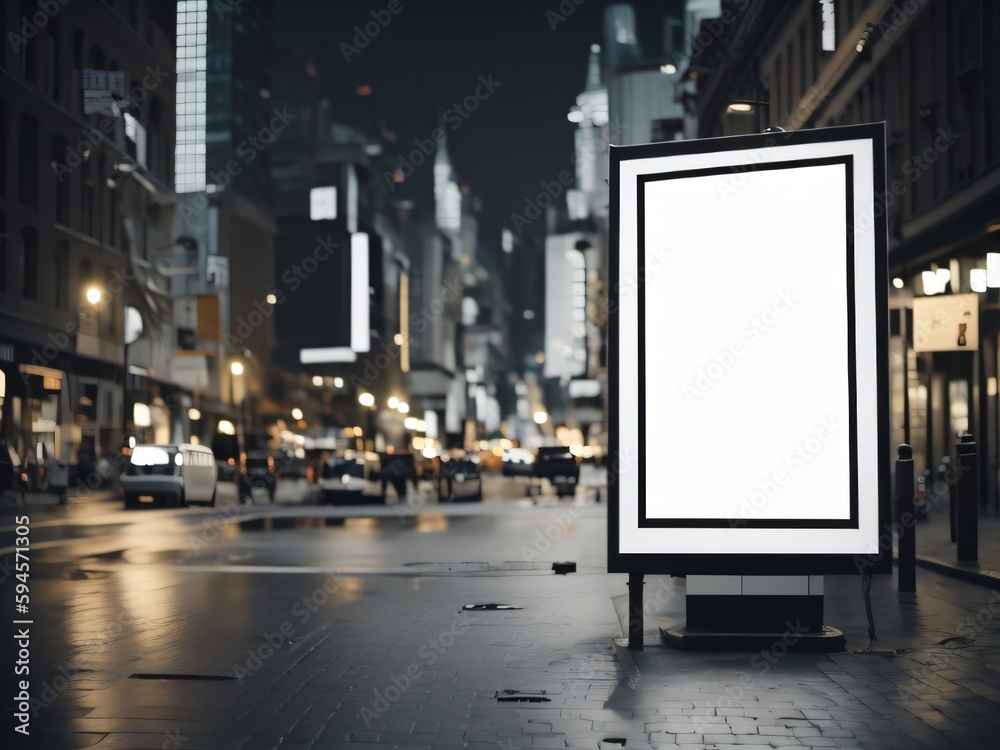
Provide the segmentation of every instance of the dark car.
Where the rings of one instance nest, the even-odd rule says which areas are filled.
[[[275,498],[277,477],[276,476],[276,462],[271,452],[264,450],[248,450],[243,463],[244,469],[242,482],[247,494],[252,495],[252,489],[257,488],[265,489],[269,499],[273,504]]]
[[[533,475],[538,478],[548,480],[556,490],[558,496],[573,495],[579,480],[579,465],[577,459],[565,446],[539,447],[533,467]]]
[[[381,490],[378,454],[369,454],[346,456],[333,456],[322,466],[322,478],[320,482],[320,501],[324,504],[342,505],[357,504],[377,504],[385,502],[385,495]]]
[[[483,500],[482,489],[482,480],[479,470],[478,462],[468,457],[463,457],[441,462],[439,489],[439,500],[453,502],[457,500],[468,500],[479,501]]]
[[[512,477],[532,477],[534,468],[534,454],[527,448],[514,447],[505,451],[502,458],[502,472],[503,476]]]

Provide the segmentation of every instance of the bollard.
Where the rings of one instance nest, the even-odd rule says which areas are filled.
[[[955,526],[957,545],[957,561],[962,562],[974,562],[978,560],[978,475],[976,469],[976,445],[970,433],[964,433],[956,444],[956,465],[955,469],[958,479],[957,486],[955,516]]]
[[[643,597],[644,573],[630,573],[628,582],[629,590],[628,635],[628,650],[643,650],[643,633],[644,629],[643,612]]]
[[[914,466],[912,448],[904,443],[899,446],[895,469],[896,507],[898,536],[897,586],[899,592],[916,592],[915,572],[916,566],[914,487]]]

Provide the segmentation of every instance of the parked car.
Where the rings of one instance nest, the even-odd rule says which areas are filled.
[[[439,493],[439,501],[447,501],[451,502],[464,499],[478,501],[483,500],[482,489],[482,480],[479,470],[478,461],[470,457],[455,457],[441,463],[440,478],[438,487]]]
[[[241,492],[252,496],[252,488],[260,488],[266,490],[269,500],[273,503],[275,499],[277,479],[274,456],[268,450],[248,450],[243,461],[243,472]]]
[[[502,460],[502,472],[503,476],[512,476],[531,477],[533,474],[534,462],[534,454],[529,449],[517,447],[513,447],[505,451]]]
[[[533,466],[533,475],[541,479],[547,479],[556,490],[558,496],[573,495],[579,480],[579,464],[577,458],[565,446],[539,447]]]
[[[215,506],[217,484],[215,455],[204,445],[186,444],[154,444],[138,445],[133,449],[127,471],[121,478],[121,487],[126,509],[159,504],[180,507],[195,503]]]
[[[346,456],[331,456],[323,465],[320,484],[321,494],[320,503],[338,505],[385,503],[385,498],[382,489],[378,454],[366,453]]]

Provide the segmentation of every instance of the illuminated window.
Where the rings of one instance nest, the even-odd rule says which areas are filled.
[[[310,192],[310,219],[314,221],[323,220],[331,220],[337,218],[337,194],[335,186],[311,188]]]
[[[206,43],[208,3],[204,0],[179,1],[177,8],[176,63],[177,78],[176,91],[175,188],[177,193],[201,191],[205,189],[206,93]]]
[[[835,0],[820,0],[822,25],[821,30],[821,48],[824,53],[831,53],[835,51],[836,47],[836,29],[835,6]]]

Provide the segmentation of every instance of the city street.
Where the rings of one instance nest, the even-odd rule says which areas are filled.
[[[794,629],[760,653],[715,654],[672,651],[660,645],[656,626],[684,616],[684,581],[647,576],[645,651],[628,653],[619,643],[626,596],[625,577],[605,573],[606,512],[594,488],[581,487],[572,502],[547,493],[527,499],[522,482],[489,476],[484,503],[443,504],[418,498],[390,506],[326,508],[305,503],[304,485],[281,485],[277,503],[127,512],[111,498],[66,506],[6,507],[3,560],[13,560],[14,524],[30,517],[29,738],[13,732],[22,722],[7,711],[4,746],[48,748],[332,748],[340,746],[454,748],[541,747],[993,747],[1000,687],[996,591],[921,571],[917,595],[897,594],[889,577],[876,578],[873,597],[878,638],[872,654],[851,653],[868,647],[864,606],[857,578],[827,576],[826,621],[847,634],[849,652],[829,655],[785,654],[796,639]],[[576,572],[558,576],[552,562],[576,562]],[[4,596],[13,596],[14,579],[7,575]]]
[[[466,1],[20,0],[0,12],[0,425],[1,750],[330,750],[347,747],[437,750],[703,748],[993,749],[1000,734],[1000,96],[1000,3],[651,0]]]

